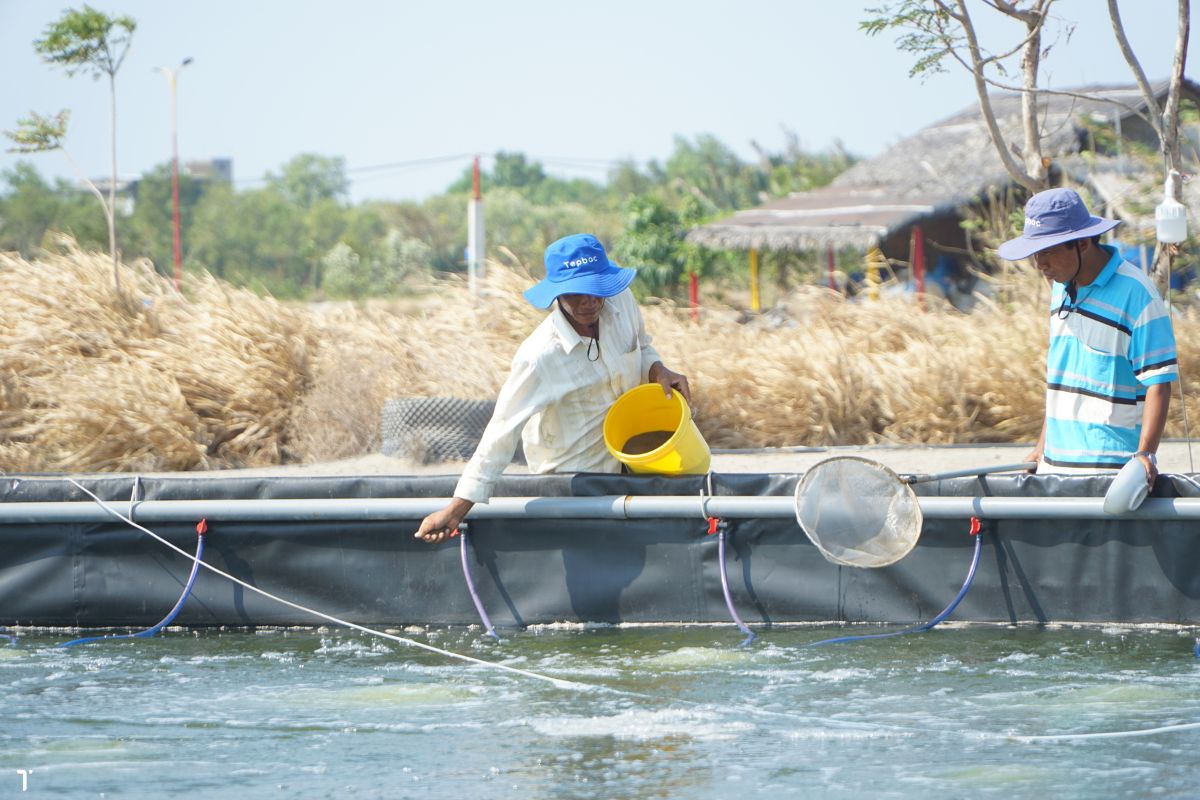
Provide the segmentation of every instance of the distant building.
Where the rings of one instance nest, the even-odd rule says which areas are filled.
[[[201,161],[190,161],[185,164],[183,171],[197,181],[206,182],[231,184],[233,180],[233,173],[232,158],[217,158]]]
[[[220,183],[231,184],[233,180],[232,158],[217,158],[185,162],[180,171],[200,184]],[[130,216],[133,212],[137,201],[140,178],[117,178],[115,196],[117,216]],[[110,178],[94,178],[92,182],[107,200]],[[82,181],[79,185],[79,190],[90,193],[91,189]]]
[[[139,178],[122,178],[118,177],[115,186],[115,212],[117,216],[128,216],[132,214],[135,206]],[[110,186],[112,182],[109,177],[93,179],[92,183],[107,200]],[[91,189],[86,182],[81,181],[78,186],[81,192],[91,194]]]

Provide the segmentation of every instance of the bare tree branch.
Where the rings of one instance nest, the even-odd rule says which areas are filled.
[[[1147,105],[1151,119],[1147,120],[1151,125],[1162,141],[1164,132],[1162,127],[1161,110],[1151,88],[1150,84],[1137,58],[1134,54],[1128,42],[1120,16],[1117,0],[1107,0],[1109,14],[1115,38],[1120,49],[1131,71]]]
[[[1121,101],[1098,94],[1040,88],[1032,90],[1040,96],[1060,96],[1109,104],[1116,106],[1138,117],[1154,127],[1146,111]],[[991,86],[1016,93],[1031,91],[1023,87],[1004,83],[985,76],[985,81]],[[964,68],[970,69],[970,65],[961,58],[952,53]]]
[[[1032,37],[1040,36],[1040,31],[1036,29],[1029,32],[1024,38],[1008,51],[984,56],[979,63],[983,65],[998,62],[1010,57],[1024,48]],[[964,16],[956,13],[941,0],[934,0],[936,6],[961,25],[964,25]],[[938,32],[946,42],[947,52],[956,57],[960,64],[967,65],[961,58],[957,58],[957,53],[950,44],[948,36],[942,31]],[[1002,9],[998,8],[988,0],[984,0],[990,5],[1003,13],[1010,13]]]
[[[959,14],[955,17],[963,27],[974,67],[971,71],[976,85],[976,89],[981,111],[996,150],[1006,170],[1015,180],[1030,191],[1035,192],[1041,188],[1038,180],[1027,172],[1024,167],[1016,162],[1008,148],[995,116],[979,66],[981,59],[976,33],[965,4],[965,0],[958,0]],[[943,4],[937,0],[939,7]]]
[[[1040,28],[1041,23],[1054,0],[1039,0],[1036,8],[1028,11],[1022,9],[1009,0],[983,0],[984,3],[1012,18],[1020,20],[1028,26],[1036,25]]]
[[[1177,38],[1166,105],[1163,114],[1162,126],[1166,135],[1163,138],[1163,152],[1169,168],[1179,172],[1182,167],[1178,129],[1179,113],[1188,41],[1190,33],[1190,0],[1179,0]]]

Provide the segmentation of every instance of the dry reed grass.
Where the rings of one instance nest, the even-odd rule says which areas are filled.
[[[416,299],[316,307],[286,307],[203,275],[189,276],[183,297],[144,263],[123,267],[122,281],[134,302],[113,298],[106,256],[70,249],[32,262],[0,254],[0,470],[178,470],[319,461],[360,455],[378,449],[380,411],[387,398],[409,396],[495,397],[516,347],[544,316],[519,295],[532,280],[523,272],[491,264],[483,298],[473,300],[460,280],[422,286]],[[926,314],[904,299],[854,304],[819,289],[800,288],[770,314],[744,324],[731,309],[714,309],[693,323],[687,310],[660,303],[644,307],[647,326],[668,365],[690,376],[700,429],[713,447],[1033,441],[1042,421],[1046,289],[1035,277],[1017,274],[1005,292],[1009,299],[965,315],[932,301]],[[1197,313],[1179,309],[1175,322],[1185,376],[1196,366]],[[1179,400],[1175,400],[1168,435],[1183,436]]]
[[[309,384],[308,353],[315,347],[314,331],[301,314],[203,275],[190,283],[190,297],[181,297],[145,263],[122,266],[123,299],[113,295],[103,255],[82,252],[65,242],[65,251],[30,263],[12,254],[0,254],[0,368],[4,389],[0,396],[0,469],[97,471],[176,470],[279,463],[287,439],[290,411]]]

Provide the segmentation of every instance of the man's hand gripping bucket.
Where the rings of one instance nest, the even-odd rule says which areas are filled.
[[[651,383],[638,386],[620,396],[607,413],[603,427],[604,441],[610,453],[634,473],[670,475],[707,474],[711,461],[710,449],[695,424],[689,407],[680,392],[674,390],[668,398],[659,384]]]

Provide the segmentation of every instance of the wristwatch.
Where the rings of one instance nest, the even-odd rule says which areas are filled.
[[[1147,457],[1150,462],[1153,466],[1157,467],[1157,463],[1156,454],[1152,452],[1148,451],[1138,451],[1134,453],[1135,457],[1139,456],[1143,456]]]

